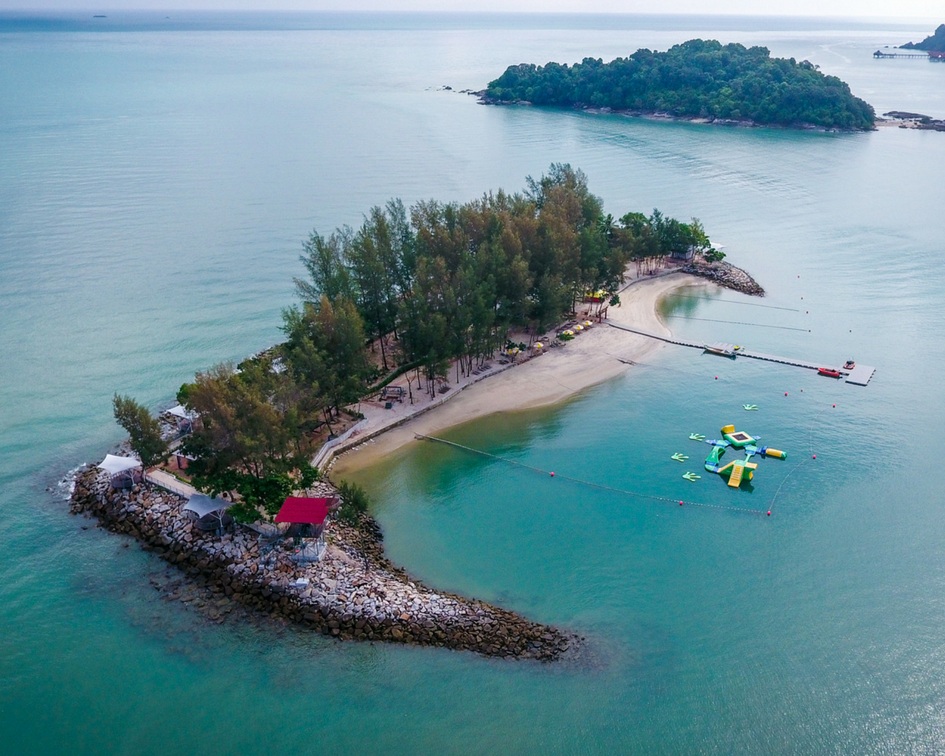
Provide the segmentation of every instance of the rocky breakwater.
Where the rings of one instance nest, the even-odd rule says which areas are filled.
[[[71,501],[72,512],[93,515],[106,529],[134,537],[144,546],[226,596],[256,610],[280,616],[335,638],[402,643],[472,651],[488,656],[552,661],[579,650],[583,639],[554,627],[532,622],[512,612],[481,601],[430,589],[385,558],[376,521],[366,515],[355,528],[330,519],[326,528],[326,548],[320,561],[301,565],[293,561],[294,544],[289,540],[265,547],[255,532],[241,526],[221,536],[201,532],[181,509],[185,501],[175,495],[146,485],[126,490],[111,489],[107,476],[92,468],[78,473]]]
[[[683,272],[709,279],[721,286],[746,294],[756,296],[764,296],[766,291],[748,273],[741,269],[724,261],[716,262],[693,261],[679,269]]]

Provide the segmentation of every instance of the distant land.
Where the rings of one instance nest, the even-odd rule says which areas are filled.
[[[550,62],[543,66],[524,64],[510,66],[479,95],[485,104],[525,104],[607,110],[639,115],[665,114],[677,118],[712,122],[854,131],[874,129],[875,110],[863,100],[854,96],[846,83],[836,77],[823,74],[811,62],[771,57],[768,48],[719,43],[713,40],[692,39],[662,53],[643,49],[608,63],[590,57],[571,66]]]
[[[934,33],[918,43],[909,42],[899,46],[904,49],[912,49],[939,52],[945,52],[945,24],[938,26]]]

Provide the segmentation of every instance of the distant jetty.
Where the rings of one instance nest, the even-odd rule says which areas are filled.
[[[939,51],[917,52],[885,52],[878,50],[873,53],[874,59],[923,59],[934,62],[940,62],[945,61],[945,52]]]

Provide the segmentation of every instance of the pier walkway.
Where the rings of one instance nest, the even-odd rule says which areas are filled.
[[[909,53],[898,52],[894,53],[886,53],[878,50],[873,53],[873,57],[877,59],[913,58],[922,59],[929,59],[934,57],[927,52]]]
[[[636,329],[607,322],[611,327],[676,345],[699,349],[704,351],[709,350],[717,354],[734,357],[744,357],[815,370],[826,368],[839,371],[843,374],[846,383],[863,386],[867,385],[875,372],[874,367],[857,363],[855,367],[848,371],[841,366],[832,365],[827,363],[817,363],[791,358],[756,352],[730,344],[722,343],[707,344],[660,336]]]

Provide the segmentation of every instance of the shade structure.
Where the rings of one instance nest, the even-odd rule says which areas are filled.
[[[115,476],[135,468],[143,466],[141,461],[136,458],[119,456],[107,454],[104,460],[96,466],[104,470],[112,476]]]
[[[199,519],[208,514],[215,512],[222,512],[231,506],[233,502],[223,499],[209,496],[205,494],[195,493],[190,498],[188,502],[183,508],[184,511],[193,511]]]
[[[167,410],[167,413],[182,420],[192,421],[198,417],[198,413],[187,409],[181,405],[177,405]]]
[[[287,497],[275,518],[275,522],[281,522],[295,524],[312,524],[319,525],[323,524],[329,512],[336,502],[336,498]]]

